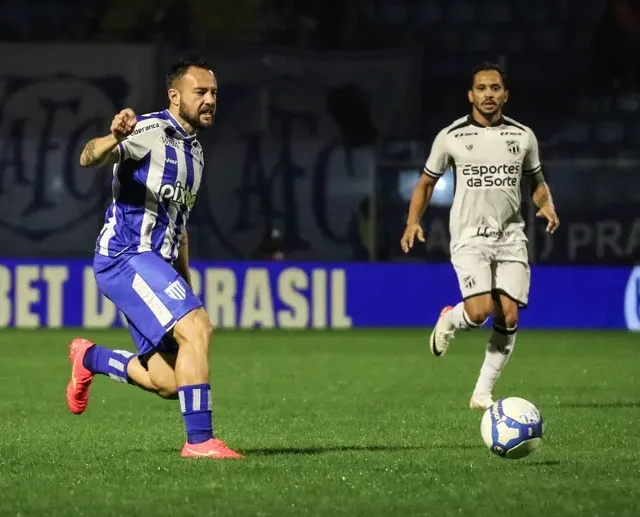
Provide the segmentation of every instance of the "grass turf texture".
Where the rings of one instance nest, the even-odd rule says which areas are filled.
[[[292,516],[481,515],[636,516],[640,514],[640,337],[629,333],[520,331],[515,352],[497,387],[496,396],[521,396],[537,404],[547,422],[543,448],[528,458],[511,462],[492,455],[482,444],[479,429],[481,414],[466,408],[483,357],[487,331],[459,333],[444,359],[430,357],[425,331],[284,332],[220,332],[212,349],[212,377],[214,392],[214,423],[219,436],[248,457],[241,461],[183,460],[178,455],[185,436],[177,401],[167,401],[104,377],[95,377],[88,411],[80,417],[67,412],[64,395],[69,369],[66,344],[75,334],[68,331],[2,331],[0,338],[2,364],[0,411],[0,516],[152,515],[157,516]],[[110,347],[131,348],[127,333],[120,331],[82,331],[82,335]]]

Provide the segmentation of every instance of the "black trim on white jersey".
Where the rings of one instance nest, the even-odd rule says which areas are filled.
[[[472,124],[469,121],[469,117],[467,117],[464,121],[454,126],[446,132],[448,134],[454,131],[465,127]]]
[[[522,175],[525,176],[533,176],[537,174],[542,171],[542,165],[538,165],[538,166],[532,169],[524,170],[522,171]]]
[[[516,127],[517,128],[526,133],[526,129],[523,127],[510,120],[503,119],[503,124]]]
[[[457,129],[470,125],[477,127],[483,128],[490,127],[498,127],[502,125],[513,126],[526,133],[526,129],[513,121],[509,120],[502,116],[492,124],[490,126],[486,126],[480,123],[474,119],[472,115],[468,115],[465,121],[455,126],[447,132],[449,133]]]
[[[502,116],[492,124],[490,126],[486,126],[480,123],[474,119],[472,115],[468,115],[467,118],[467,124],[482,128],[491,127],[498,127],[507,123],[503,116]]]
[[[444,172],[440,173],[437,173],[433,171],[431,171],[425,167],[423,169],[423,173],[427,175],[436,179],[437,179],[443,176]]]

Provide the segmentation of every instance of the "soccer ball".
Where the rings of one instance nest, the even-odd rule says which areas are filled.
[[[481,423],[481,434],[484,442],[491,451],[501,457],[511,459],[523,458],[539,448],[542,442],[543,430],[543,419],[538,409],[531,403],[524,399],[516,397],[509,397],[496,402],[485,411]]]

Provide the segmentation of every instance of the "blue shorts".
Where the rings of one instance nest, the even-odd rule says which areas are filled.
[[[156,351],[172,353],[177,352],[177,344],[169,332],[180,318],[202,305],[186,282],[169,263],[153,252],[129,253],[125,252],[117,257],[108,257],[98,254],[94,255],[94,273],[99,290],[126,316],[133,341],[141,355]]]

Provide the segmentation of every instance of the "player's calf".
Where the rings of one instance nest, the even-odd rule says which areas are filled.
[[[493,389],[513,351],[516,341],[518,318],[518,304],[504,295],[495,295],[494,300],[494,314],[493,329],[486,348],[485,357],[470,403],[471,408],[485,409],[491,403]]]
[[[154,387],[157,394],[162,398],[171,400],[178,399],[178,389],[175,372],[176,355],[159,352],[152,354],[146,361],[147,368],[150,381]]]
[[[209,341],[212,335],[212,325],[205,310],[200,306],[181,318],[174,327],[173,336],[178,344],[178,352],[175,367],[178,394],[181,410],[185,423],[187,439],[181,454],[184,457],[205,457],[215,459],[235,459],[243,457],[228,448],[225,443],[215,437],[213,432],[211,388],[208,379],[208,353]]]
[[[208,382],[209,371],[208,366],[208,349],[213,330],[212,324],[205,310],[201,307],[192,311],[179,320],[173,330],[173,336],[177,342],[179,347],[175,369],[178,385],[188,385]]]
[[[178,321],[173,330],[173,335],[179,345],[175,368],[181,412],[184,418],[187,435],[187,443],[194,445],[210,441],[213,437],[211,388],[208,379],[208,347],[212,332],[212,326],[206,311],[201,307],[190,312]]]

